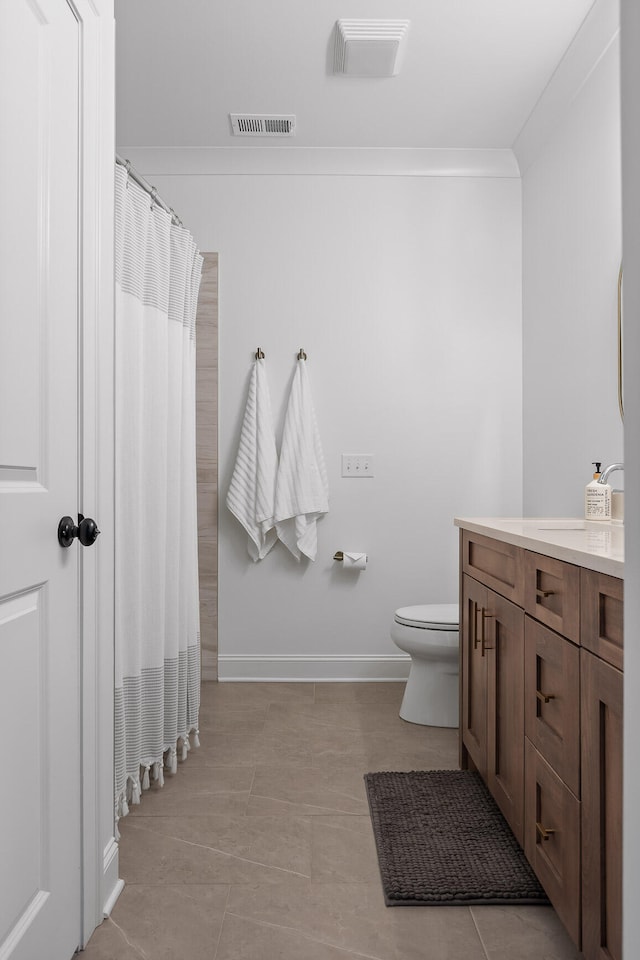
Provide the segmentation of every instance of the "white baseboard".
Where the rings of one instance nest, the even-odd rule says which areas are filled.
[[[288,656],[218,656],[218,680],[223,681],[295,681],[299,682],[346,681],[405,681],[408,675],[411,661],[409,656]]]
[[[111,838],[104,851],[103,860],[103,885],[102,887],[104,896],[103,909],[103,917],[109,917],[112,910],[125,885],[123,880],[118,878],[119,864],[119,860],[118,855],[119,851],[118,844],[115,838]]]

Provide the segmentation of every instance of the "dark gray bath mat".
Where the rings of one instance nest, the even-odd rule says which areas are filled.
[[[479,775],[470,771],[440,770],[436,771],[400,773],[388,772],[366,774],[365,779],[386,905],[408,905],[544,904],[548,900],[509,827]]]

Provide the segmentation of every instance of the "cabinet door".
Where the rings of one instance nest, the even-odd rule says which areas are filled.
[[[487,785],[520,844],[523,844],[523,815],[524,769],[523,747],[524,735],[524,611],[493,591],[487,591],[487,606],[484,611],[486,643],[481,647],[487,658]]]
[[[582,791],[582,874],[583,896],[583,950],[586,960],[621,960],[622,846],[622,817],[623,673],[586,651],[581,649]]]
[[[527,616],[525,620],[525,733],[539,752],[578,798],[580,797],[580,671],[579,648],[567,640]]]
[[[576,946],[580,947],[580,803],[541,756],[530,741],[525,739],[525,854]]]
[[[470,577],[464,575],[462,579],[461,657],[462,741],[470,759],[481,775],[486,779],[487,688],[487,662],[483,640],[486,635],[486,620],[483,616],[487,602],[487,590]]]

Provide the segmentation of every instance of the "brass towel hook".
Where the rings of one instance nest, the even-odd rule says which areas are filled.
[[[255,359],[257,360],[266,358],[264,353],[261,349],[259,346],[255,354]]]
[[[307,360],[307,355],[301,347],[300,350],[298,354],[297,355],[297,359],[300,360]]]

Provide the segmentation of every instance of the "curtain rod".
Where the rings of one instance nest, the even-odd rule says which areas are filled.
[[[129,176],[147,193],[151,196],[152,201],[162,208],[165,212],[169,213],[172,219],[172,223],[176,225],[184,226],[182,221],[171,207],[168,206],[159,196],[155,187],[148,183],[133,167],[130,162],[116,153],[116,163],[125,167]]]

